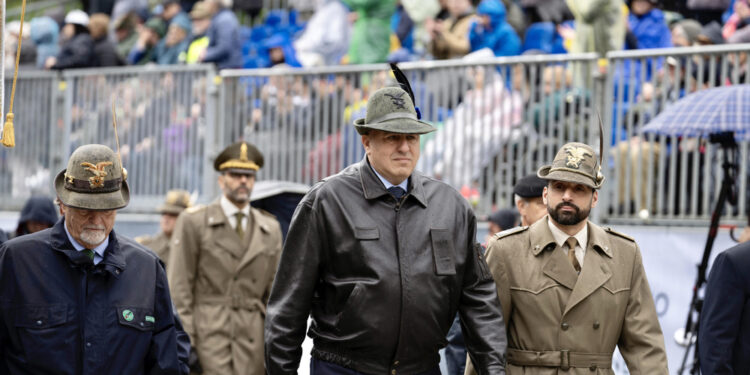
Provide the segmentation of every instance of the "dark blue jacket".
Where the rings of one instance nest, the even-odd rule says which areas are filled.
[[[703,305],[698,339],[701,369],[702,375],[729,374],[743,375],[750,374],[750,272],[750,242],[746,242],[725,251],[717,256],[710,272]]]
[[[221,9],[213,18],[207,33],[209,40],[209,44],[205,52],[204,62],[212,62],[216,64],[219,69],[232,68],[238,68],[242,67],[242,45],[240,35],[239,23],[233,12],[227,9]]]
[[[172,306],[164,269],[155,255],[128,238],[118,238],[112,230],[103,260],[94,267],[86,255],[75,250],[64,231],[64,217],[49,229],[13,239],[0,246],[0,374],[109,374],[175,374],[186,373],[186,369],[178,358],[178,345]]]

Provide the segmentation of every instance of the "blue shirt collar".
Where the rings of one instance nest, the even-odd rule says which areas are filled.
[[[397,185],[395,185],[391,183],[380,174],[377,171],[370,163],[369,165],[369,161],[368,159],[368,164],[373,171],[380,180],[384,185],[386,189],[389,189],[390,187],[397,186],[401,187],[405,192],[408,191],[408,178]]]
[[[98,264],[102,260],[106,249],[109,243],[109,234],[102,243],[93,249],[95,255],[94,260],[94,264]],[[64,222],[63,225],[66,234],[71,243],[78,252],[83,251],[86,247],[82,245],[73,238],[68,229],[66,224]]]

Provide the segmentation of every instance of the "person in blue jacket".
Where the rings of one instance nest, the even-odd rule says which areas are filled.
[[[118,157],[108,146],[86,145],[75,149],[66,168],[55,177],[55,188],[64,216],[51,228],[15,238],[0,245],[0,374],[80,375],[85,374],[188,374],[187,364],[180,358],[186,354],[185,346],[179,346],[175,319],[164,269],[157,256],[130,239],[116,234],[113,228],[117,210],[126,206],[129,201],[129,187]]]
[[[239,22],[233,12],[221,4],[219,0],[205,0],[207,4],[211,7],[214,14],[207,32],[209,45],[201,56],[200,61],[208,63],[214,63],[219,69],[234,68],[241,68],[243,63]]]
[[[714,261],[708,280],[699,324],[698,347],[701,371],[702,375],[733,374],[750,374],[750,275],[747,271],[750,267],[750,242],[745,242],[719,254]]]
[[[514,30],[506,20],[506,9],[502,2],[498,0],[483,0],[479,5],[476,12],[478,20],[470,27],[469,38],[472,52],[486,47],[492,50],[495,56],[512,56],[520,54],[521,47],[521,43],[520,39]]]

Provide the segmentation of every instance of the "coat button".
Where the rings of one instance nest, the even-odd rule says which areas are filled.
[[[564,323],[561,324],[562,331],[563,330],[565,331],[568,330],[569,326],[569,324],[564,322]]]
[[[144,323],[142,322],[140,322],[140,326],[143,327],[144,325]]]
[[[87,342],[86,345],[87,347],[91,347],[91,343],[89,342]]]
[[[594,371],[596,371],[597,367],[595,364],[592,364],[589,368],[589,370],[593,372]]]
[[[38,325],[42,325],[43,323],[43,321],[41,320],[37,320],[36,323]]]
[[[395,361],[394,362],[394,366],[398,366],[399,365],[399,361],[397,360]]]
[[[600,325],[599,321],[595,321],[593,324],[593,329],[599,329]]]
[[[391,375],[396,375],[396,370],[394,369],[391,370]]]

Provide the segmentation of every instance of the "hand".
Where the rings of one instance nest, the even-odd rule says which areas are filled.
[[[357,21],[358,17],[358,13],[356,12],[350,12],[348,15],[348,19],[350,23],[353,23]]]
[[[191,373],[192,374],[202,374],[203,372],[198,355],[193,347],[191,347],[188,363]]]
[[[50,56],[45,60],[44,67],[47,69],[49,69],[56,64],[57,60],[56,57],[52,56]]]
[[[206,49],[204,49],[199,53],[198,60],[198,61],[203,62],[205,58],[206,54]]]

